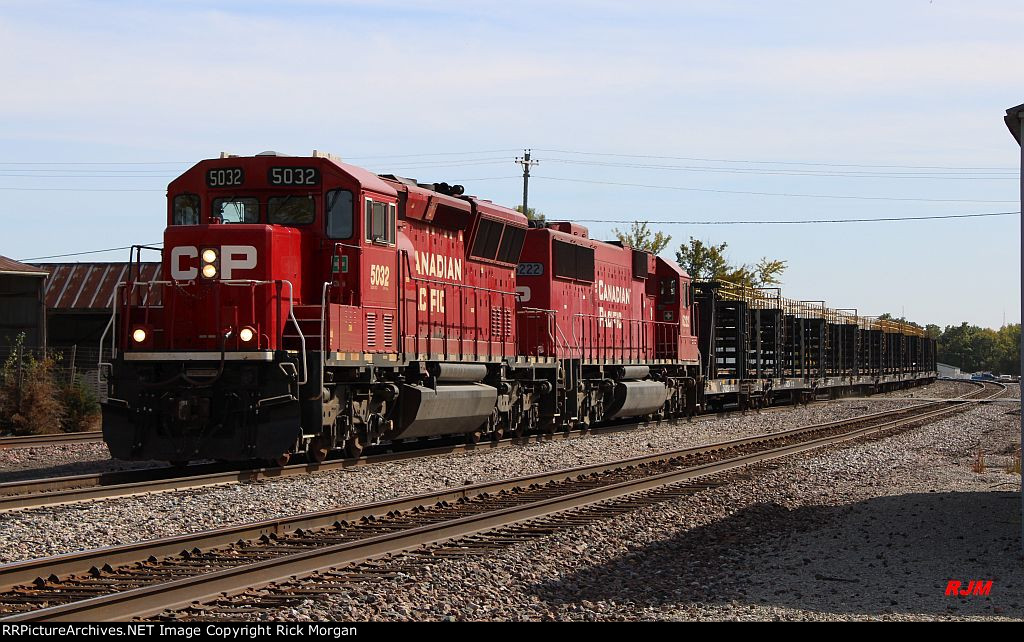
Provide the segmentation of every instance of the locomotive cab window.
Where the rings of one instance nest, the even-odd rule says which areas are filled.
[[[298,226],[312,223],[315,218],[315,203],[312,195],[288,195],[268,198],[268,223],[292,226]]]
[[[347,190],[337,189],[328,192],[326,202],[326,229],[328,238],[335,239],[347,239],[352,236],[353,228],[353,202],[352,193]]]
[[[667,303],[672,303],[676,301],[677,289],[677,279],[671,278],[673,279],[663,279],[661,282],[660,293],[662,302]]]
[[[173,206],[172,225],[198,225],[200,221],[200,199],[198,195],[192,194],[182,194],[174,197]]]
[[[365,205],[366,240],[375,243],[393,245],[396,237],[396,210],[395,205],[374,201],[366,198]]]
[[[214,199],[212,209],[211,216],[220,218],[224,224],[244,223],[259,223],[258,204],[257,198],[239,197]]]

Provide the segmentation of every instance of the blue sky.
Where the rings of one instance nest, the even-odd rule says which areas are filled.
[[[162,236],[165,185],[193,162],[226,151],[245,154],[271,149],[299,155],[321,148],[374,170],[466,185],[469,192],[512,206],[522,199],[516,151],[530,146],[540,163],[531,182],[530,203],[552,218],[657,221],[673,238],[668,255],[690,236],[728,244],[733,262],[753,262],[762,256],[788,260],[783,290],[794,299],[820,299],[869,314],[890,311],[924,323],[952,324],[964,320],[994,327],[1020,318],[1020,216],[844,225],[680,225],[667,222],[889,217],[1017,211],[1019,151],[1000,120],[1005,108],[1024,102],[1024,5],[1018,2],[728,2],[342,2],[57,2],[0,2],[0,186],[4,226],[0,254],[18,259],[158,241]],[[608,238],[615,224],[588,223],[594,237]],[[857,197],[819,198],[738,194],[732,191]],[[124,251],[98,258],[125,259]]]

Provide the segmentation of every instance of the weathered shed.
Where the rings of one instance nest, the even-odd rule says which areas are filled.
[[[141,281],[159,280],[161,268],[159,263],[98,262],[94,263],[60,263],[38,264],[50,273],[45,292],[51,346],[78,346],[96,348],[111,315],[117,285],[130,279]],[[142,297],[149,296],[149,291],[141,290]]]
[[[44,292],[49,271],[0,256],[0,351],[5,352],[15,342],[18,334],[25,333],[25,347],[40,348],[46,347],[47,331]]]

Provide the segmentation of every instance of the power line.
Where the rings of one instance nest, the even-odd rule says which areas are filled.
[[[65,179],[106,179],[110,178],[119,179],[173,179],[179,175],[141,175],[111,174],[71,175],[42,175],[10,174],[0,173],[0,177],[13,177],[35,179],[52,179],[56,178]]]
[[[1018,180],[1017,173],[1008,173],[999,175],[985,174],[924,173],[920,172],[867,172],[808,170],[781,168],[740,168],[696,166],[593,161],[556,158],[547,158],[549,162],[586,166],[672,171],[759,175],[864,178],[880,179],[969,180]]]
[[[644,159],[675,160],[720,163],[762,165],[785,165],[856,168],[921,169],[929,170],[992,171],[1016,172],[1018,167],[945,166],[898,164],[872,164],[832,163],[828,162],[715,158],[666,155],[618,153],[546,148],[535,148],[534,151],[589,156]],[[106,162],[88,161],[71,162],[9,161],[0,161],[0,165],[28,165],[37,166],[56,165],[60,166],[81,165],[85,166],[100,165],[191,165],[197,161],[110,161]],[[346,160],[365,160],[434,157],[443,156],[478,156],[483,154],[506,153],[515,153],[522,150],[514,148],[472,151],[442,152],[364,156],[342,156]]]
[[[817,224],[908,221],[989,217],[1020,215],[1020,210],[1010,212],[1000,212],[942,215],[871,218],[822,219],[792,220],[687,221],[624,220],[602,219],[573,219],[578,222],[587,223],[622,224],[641,223],[652,225],[745,225],[750,224],[767,225]],[[17,259],[23,262],[88,255],[130,249],[136,245],[55,255]],[[161,245],[163,243],[147,243],[149,247]],[[504,178],[521,178],[517,176]]]
[[[0,161],[0,165],[31,165],[35,166],[50,165],[162,165],[185,164],[193,164],[197,161],[137,161],[115,162],[45,162],[23,161]]]
[[[124,246],[99,250],[87,251],[56,255],[45,256],[22,259],[17,259],[22,262],[35,261],[56,258],[61,258],[94,254],[103,253],[128,249],[132,249],[136,245],[131,245],[129,246]],[[145,244],[151,246],[161,245],[160,243]]]
[[[0,187],[0,190],[13,191],[59,191],[82,192],[167,192],[166,188],[160,189],[143,189],[121,188],[60,188],[48,187],[32,188],[10,187]]]
[[[343,156],[343,159],[365,160],[372,159],[403,158],[425,157],[436,156],[466,156],[495,153],[513,153],[521,150],[516,149],[498,149],[494,150],[486,150],[471,152],[443,152],[395,155],[363,156]]]
[[[588,219],[572,219],[578,222],[597,223],[631,224],[635,222],[653,225],[746,225],[750,224],[763,225],[821,224],[836,223],[882,222],[969,218],[1020,215],[1020,211],[1015,212],[1000,212],[965,214],[943,215],[896,217],[869,218],[825,219],[795,220],[760,220],[714,221],[657,221],[649,220],[645,221],[623,220]]]
[[[874,168],[927,169],[975,171],[1015,171],[1019,168],[1011,167],[968,167],[904,165],[896,164],[852,164],[817,162],[740,159],[723,159],[677,156],[611,153],[556,149],[537,149],[536,151],[552,153],[559,153],[594,156],[603,156],[629,158],[640,158],[708,162],[751,164],[772,164],[833,167]]]
[[[605,185],[684,191],[746,195],[807,198],[895,201],[930,202],[981,203],[1017,203],[1018,200],[944,199],[901,197],[884,197],[853,195],[808,194],[750,191],[674,186],[656,185],[568,178],[559,178],[547,176],[534,176],[535,179]]]

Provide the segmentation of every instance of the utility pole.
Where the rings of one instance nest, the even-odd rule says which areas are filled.
[[[526,216],[528,211],[528,184],[530,173],[530,166],[539,164],[539,161],[531,160],[531,149],[524,149],[524,156],[516,158],[516,163],[523,165],[523,196],[522,207],[524,216]]]
[[[1022,131],[1024,131],[1024,103],[1006,110],[1004,121],[1012,135],[1020,147],[1020,198],[1022,210],[1024,212],[1024,140],[1022,140]],[[1021,404],[1021,447],[1024,448],[1024,404]],[[1021,356],[1021,375],[1024,375],[1024,333],[1020,338]],[[1021,508],[1024,513],[1024,482],[1021,484]],[[1021,257],[1021,277],[1024,279],[1024,255]],[[1024,390],[1024,376],[1020,376],[1019,386]],[[1024,549],[1024,521],[1022,523],[1022,549]],[[1024,251],[1024,230],[1022,230],[1021,245],[1022,251]],[[1021,286],[1024,287],[1024,280]]]

